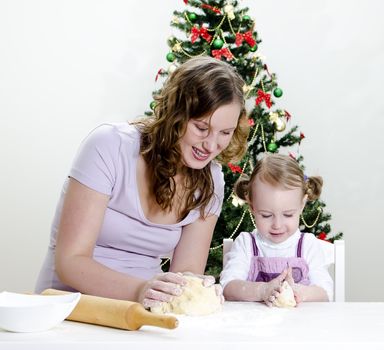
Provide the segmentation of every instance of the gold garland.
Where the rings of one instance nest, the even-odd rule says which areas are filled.
[[[314,227],[317,223],[319,219],[322,212],[322,208],[320,205],[317,209],[318,213],[316,218],[314,222],[310,225],[308,225],[304,218],[302,214],[300,216],[302,221],[305,226],[305,227],[309,229]]]

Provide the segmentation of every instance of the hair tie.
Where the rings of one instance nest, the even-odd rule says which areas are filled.
[[[308,178],[308,176],[304,174],[304,182],[307,182]]]

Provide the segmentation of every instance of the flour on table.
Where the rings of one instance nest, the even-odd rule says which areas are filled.
[[[296,302],[295,300],[293,291],[291,287],[288,283],[287,281],[284,281],[282,285],[282,291],[274,302],[274,305],[278,307],[292,307],[296,306]]]
[[[174,297],[171,302],[164,302],[157,306],[151,308],[151,311],[158,314],[172,313],[179,314],[183,314],[193,316],[198,316],[211,314],[221,310],[222,307],[220,297],[216,295],[215,286],[204,287],[202,283],[202,279],[194,276],[183,276],[187,279],[187,283],[182,294],[180,296]]]

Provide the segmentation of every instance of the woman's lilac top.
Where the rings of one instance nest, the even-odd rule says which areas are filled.
[[[149,279],[162,270],[160,269],[161,258],[173,251],[181,236],[183,227],[197,220],[201,214],[198,209],[192,210],[181,222],[174,224],[157,224],[150,221],[144,216],[139,197],[136,176],[136,168],[139,155],[140,141],[140,132],[136,127],[127,123],[104,124],[94,129],[82,143],[68,176],[73,178],[90,188],[99,192],[110,196],[103,223],[95,246],[93,255],[94,259],[114,270],[133,276]],[[64,184],[52,224],[50,242],[47,254],[37,281],[36,292],[40,292],[47,288],[53,288],[73,291],[71,287],[61,284],[55,272],[54,261],[56,238],[64,197],[68,184],[68,178]],[[224,196],[224,180],[220,165],[215,162],[211,162],[211,169],[215,190],[215,194],[206,212],[219,216]]]

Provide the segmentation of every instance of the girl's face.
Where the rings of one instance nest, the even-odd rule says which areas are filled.
[[[254,215],[257,228],[259,233],[268,240],[274,243],[279,243],[283,242],[296,232],[299,226],[300,215],[305,205],[306,196],[303,197],[301,188],[287,189],[280,187],[276,187],[262,181],[256,175],[252,188],[252,194],[253,198],[251,202],[251,207]]]
[[[189,167],[195,169],[202,169],[212,160],[222,152],[229,144],[237,126],[241,108],[240,104],[236,102],[219,107],[212,115],[208,115],[198,119],[191,119],[188,121],[185,133],[180,141],[180,147],[182,154],[184,164]]]

